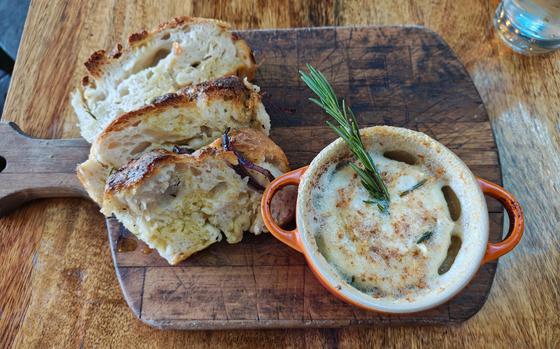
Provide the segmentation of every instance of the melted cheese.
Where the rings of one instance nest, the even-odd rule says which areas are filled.
[[[450,216],[446,201],[441,190],[444,183],[424,165],[411,165],[388,159],[377,153],[370,153],[382,176],[390,194],[389,213],[382,213],[375,204],[363,202],[372,199],[348,163],[331,164],[321,175],[311,193],[313,206],[310,225],[320,251],[344,280],[354,287],[375,297],[404,298],[410,299],[416,294],[429,291],[431,286],[435,287],[439,275],[438,269],[445,259],[455,225]],[[403,196],[400,195],[423,180],[427,180],[423,185]],[[432,233],[423,243],[418,241],[427,231]]]

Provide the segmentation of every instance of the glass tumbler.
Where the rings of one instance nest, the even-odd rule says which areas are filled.
[[[522,54],[530,55],[550,52],[556,49],[560,48],[560,0],[504,0],[498,5],[494,19],[494,26],[499,37],[515,51]]]

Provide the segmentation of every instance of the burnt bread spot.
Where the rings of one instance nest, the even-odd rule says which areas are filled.
[[[88,59],[84,64],[89,73],[94,76],[98,76],[101,75],[101,69],[102,64],[106,62],[106,51],[104,50],[98,50],[91,54],[91,55]]]
[[[122,45],[119,43],[117,43],[112,51],[111,50],[110,56],[114,59],[118,59],[122,54]]]
[[[107,192],[118,191],[133,186],[149,176],[157,164],[167,161],[174,157],[174,153],[163,150],[155,150],[144,154],[137,159],[132,160],[126,165],[117,171],[113,173],[108,177],[105,191]]]
[[[190,87],[185,88],[179,91],[179,94],[183,95],[192,100],[201,94],[218,95],[222,96],[222,97],[235,99],[241,97],[247,98],[251,92],[239,77],[232,75],[212,80],[206,81]]]
[[[145,30],[142,30],[144,31],[138,33],[134,33],[129,36],[128,41],[129,45],[132,45],[143,40],[148,37],[149,33]]]

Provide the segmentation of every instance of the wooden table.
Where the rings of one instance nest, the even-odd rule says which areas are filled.
[[[560,347],[560,235],[558,231],[560,212],[560,54],[528,58],[514,54],[494,36],[491,20],[497,1],[470,0],[420,1],[271,1],[270,7],[239,0],[211,4],[207,1],[175,1],[163,6],[159,1],[117,2],[104,0],[67,3],[43,0],[33,2],[30,9],[3,118],[15,121],[33,136],[58,138],[79,136],[76,121],[68,102],[68,95],[83,72],[81,63],[94,49],[107,48],[141,27],[149,28],[176,15],[188,15],[214,17],[230,21],[238,28],[259,28],[344,25],[421,24],[436,31],[447,41],[467,67],[486,104],[498,143],[505,187],[519,198],[526,211],[527,229],[521,245],[513,252],[500,260],[496,279],[487,303],[479,313],[462,325],[451,327],[396,327],[269,331],[165,332],[154,330],[135,319],[122,298],[113,269],[103,218],[93,203],[77,199],[46,200],[33,203],[0,220],[0,340],[2,346],[31,347],[222,347],[239,346],[320,347],[396,346],[405,347]]]

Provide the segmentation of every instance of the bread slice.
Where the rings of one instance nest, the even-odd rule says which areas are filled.
[[[78,177],[94,201],[101,205],[105,182],[110,172],[125,165],[132,159],[148,151],[159,148],[171,149],[176,145],[194,151],[218,138],[226,128],[253,128],[261,131],[268,135],[270,127],[270,119],[261,101],[258,87],[240,79],[236,76],[229,76],[198,84],[158,98],[154,103],[137,110],[122,115],[109,124],[96,139],[92,146],[88,160],[77,168]]]
[[[109,177],[105,190],[102,210],[106,215],[113,214],[128,229],[152,248],[156,249],[170,264],[176,264],[213,243],[221,240],[222,231],[229,243],[240,242],[244,231],[250,231],[257,234],[263,231],[263,227],[259,212],[261,193],[250,186],[247,177],[243,178],[233,167],[239,164],[237,155],[233,152],[222,149],[220,139],[212,144],[192,154],[179,154],[163,150],[154,150],[143,155]],[[286,157],[280,148],[261,132],[250,129],[245,129],[231,133],[231,141],[235,146],[237,152],[250,161],[278,175],[289,170]],[[255,179],[264,186],[269,182],[262,176]]]
[[[89,74],[82,81],[82,85],[72,94],[71,103],[77,115],[82,136],[91,143],[100,132],[116,117],[150,103],[157,97],[200,82],[228,75],[236,75],[253,79],[256,66],[251,50],[246,42],[230,31],[228,24],[215,20],[199,18],[180,17],[162,25],[150,32],[145,31],[131,35],[128,40],[128,46],[123,48],[119,43],[110,54],[102,50],[93,53],[85,64]]]

